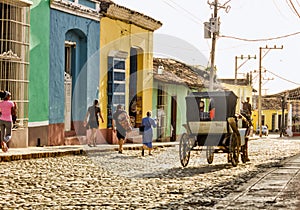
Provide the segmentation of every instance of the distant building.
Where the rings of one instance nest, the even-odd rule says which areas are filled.
[[[224,88],[225,89],[230,90],[234,92],[238,98],[237,101],[236,112],[239,113],[242,107],[242,102],[246,101],[246,97],[250,97],[250,102],[253,108],[254,104],[254,102],[252,99],[252,95],[254,90],[252,86],[251,81],[249,78],[245,78],[243,79],[237,79],[237,83],[235,83],[235,79],[218,79],[218,80]]]

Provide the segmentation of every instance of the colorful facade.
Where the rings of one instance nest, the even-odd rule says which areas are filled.
[[[112,115],[118,104],[122,104],[130,116],[132,125],[136,128],[140,125],[142,119],[148,110],[152,110],[153,84],[153,77],[148,72],[152,72],[153,64],[153,32],[161,27],[161,23],[149,17],[121,6],[115,4],[111,2],[102,2],[101,7],[101,12],[103,16],[101,19],[100,40],[100,72],[99,95],[101,109],[105,120],[104,124],[100,125],[101,134],[100,138],[103,141],[107,140],[110,144],[117,141],[111,130],[112,124]]]
[[[152,109],[153,117],[158,119],[158,125],[154,132],[154,138],[157,141],[176,141],[182,133],[186,132],[183,126],[186,122],[186,103],[185,98],[190,92],[201,91],[208,89],[209,81],[203,78],[209,78],[207,72],[193,67],[172,59],[154,58],[153,67],[153,75],[154,79],[153,88],[153,96]]]
[[[65,144],[65,138],[69,135],[76,135],[84,132],[82,129],[82,124],[86,111],[87,106],[96,98],[96,94],[99,82],[99,73],[100,23],[99,2],[86,0],[87,1],[39,1],[35,0],[31,11],[32,24],[31,33],[32,40],[30,54],[31,61],[30,84],[29,93],[30,93],[29,116],[29,146],[42,145],[61,145]]]
[[[252,108],[254,104],[253,103],[252,96],[253,88],[250,81],[247,79],[239,79],[237,80],[237,84],[234,84],[235,79],[219,79],[219,80],[224,88],[229,90],[233,91],[238,98],[237,101],[236,112],[239,113],[242,108],[242,102],[246,101],[246,98],[249,97],[250,99],[250,103],[252,106]]]
[[[28,95],[29,83],[29,64],[30,30],[30,7],[33,3],[31,1],[23,0],[0,0],[0,89],[10,91],[12,96],[12,99],[16,103],[18,108],[17,119],[14,123],[12,138],[9,143],[9,147],[27,147],[28,127],[28,111],[29,99]]]

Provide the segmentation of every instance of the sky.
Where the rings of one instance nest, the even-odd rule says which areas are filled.
[[[219,0],[219,5],[226,5],[218,10],[218,17],[220,17],[220,35],[216,41],[215,62],[218,78],[234,78],[235,74],[235,56],[253,57],[256,56],[256,59],[237,59],[238,71],[238,78],[242,78],[247,73],[252,72],[253,78],[254,88],[258,90],[258,82],[259,56],[260,48],[279,48],[284,47],[281,49],[261,50],[262,60],[261,59],[262,73],[262,94],[273,94],[300,87],[300,78],[299,74],[300,62],[300,0],[288,0],[284,1],[274,0]],[[205,67],[209,65],[211,48],[211,39],[204,39],[204,22],[208,22],[213,13],[213,8],[209,5],[207,0],[143,0],[112,0],[117,4],[121,5],[144,14],[162,22],[162,27],[154,32],[154,57],[169,57],[186,63],[192,65],[200,65]]]

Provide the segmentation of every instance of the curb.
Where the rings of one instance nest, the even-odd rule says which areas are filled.
[[[84,155],[85,153],[86,152],[82,149],[77,149],[79,150],[65,151],[57,151],[39,152],[32,153],[18,154],[9,154],[4,156],[0,156],[0,162],[8,162],[20,160],[25,160],[41,158],[53,157],[57,157],[69,155]]]
[[[25,153],[17,152],[20,154],[14,154],[14,151],[6,153],[2,153],[0,156],[0,162],[8,162],[22,160],[37,159],[39,158],[58,157],[70,155],[85,155],[85,156],[91,153],[107,152],[118,151],[118,145],[110,145],[110,148],[101,148],[101,145],[98,145],[97,147],[89,149],[82,148],[82,146],[77,148],[65,149],[68,147],[61,146],[57,148],[53,147],[47,147],[43,148],[42,147],[40,151],[34,151],[34,149],[32,149],[32,151],[23,152]],[[128,144],[123,146],[124,151],[125,150],[141,150],[142,146],[141,144],[129,145]],[[154,149],[174,146],[177,144],[171,143],[173,144],[168,143],[156,145],[154,142],[153,147]],[[47,150],[50,149],[51,151]]]

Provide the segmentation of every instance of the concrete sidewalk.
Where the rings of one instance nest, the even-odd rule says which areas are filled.
[[[77,145],[55,146],[34,147],[20,148],[9,148],[8,152],[4,153],[5,152],[0,151],[0,162],[5,161],[12,161],[16,160],[29,159],[49,157],[53,157],[67,155],[85,155],[90,152],[97,152],[114,151],[118,151],[118,145],[114,144],[115,145],[107,144],[101,144],[94,147],[90,147],[86,145]],[[162,147],[167,147],[174,146],[179,144],[179,142],[153,142],[153,148]],[[126,150],[137,150],[141,149],[142,145],[143,144],[127,143],[122,147]]]

